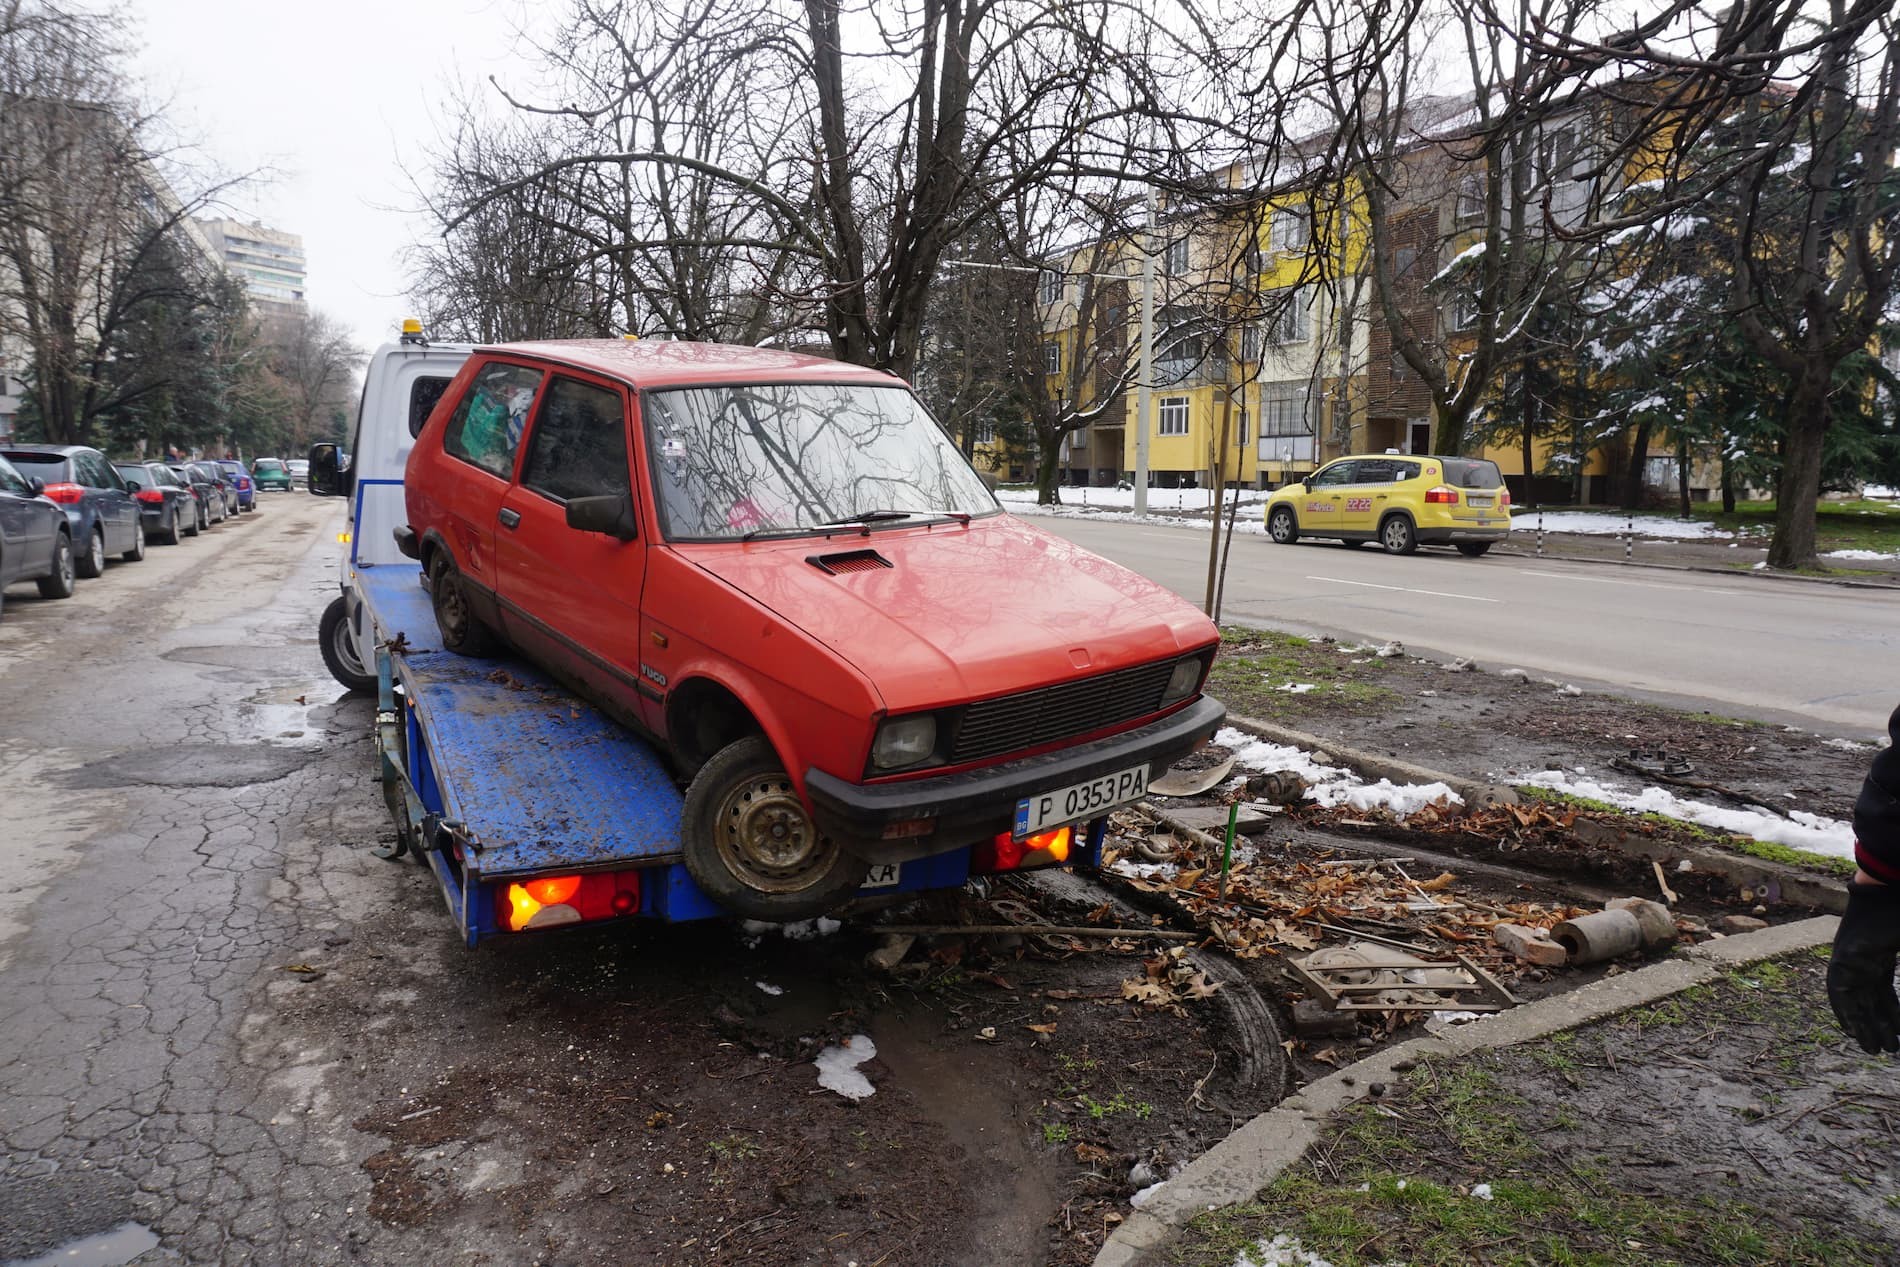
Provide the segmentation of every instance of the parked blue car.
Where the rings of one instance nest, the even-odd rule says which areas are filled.
[[[145,538],[139,505],[105,455],[86,446],[12,444],[0,450],[22,476],[43,481],[43,495],[63,506],[77,552],[76,570],[79,577],[94,578],[103,574],[107,554],[117,554],[127,563],[144,559]]]
[[[250,475],[242,463],[234,460],[218,460],[213,463],[233,481],[236,487],[238,498],[238,508],[241,512],[254,510],[256,506],[256,486]]]
[[[42,598],[70,598],[74,591],[75,561],[68,519],[59,506],[39,494],[37,483],[20,474],[5,458],[0,458],[0,606],[4,605],[4,587],[16,581],[35,580]]]

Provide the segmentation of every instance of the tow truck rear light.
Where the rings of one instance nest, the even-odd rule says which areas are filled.
[[[1441,485],[1426,492],[1424,498],[1426,504],[1435,504],[1458,505],[1460,499],[1457,489],[1447,486]]]
[[[76,504],[82,501],[86,492],[85,488],[75,483],[61,482],[44,485],[42,495],[58,503],[65,504]]]
[[[1017,839],[1008,832],[999,833],[990,841],[977,846],[972,850],[971,874],[985,874],[1065,863],[1070,856],[1074,829],[1068,825]]]
[[[497,894],[497,921],[509,931],[518,932],[633,915],[640,909],[640,874],[637,870],[543,877],[505,883]]]
[[[141,502],[155,504],[164,502],[164,495],[162,490],[153,488],[138,490],[134,495],[135,499]]]

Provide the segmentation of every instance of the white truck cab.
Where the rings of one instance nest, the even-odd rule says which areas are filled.
[[[416,436],[474,345],[427,342],[418,320],[405,320],[400,340],[377,347],[367,365],[354,438],[347,454],[334,443],[319,443],[310,450],[307,483],[312,494],[349,497],[348,544],[339,597],[326,608],[319,630],[325,664],[340,683],[352,691],[373,692],[376,682],[365,619],[353,585],[357,568],[388,565],[415,566],[397,548],[393,531],[407,522],[403,486],[405,466]]]

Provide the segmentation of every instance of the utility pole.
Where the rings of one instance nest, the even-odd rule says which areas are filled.
[[[1133,513],[1138,516],[1147,514],[1147,491],[1149,472],[1149,442],[1152,412],[1154,313],[1154,272],[1157,201],[1154,188],[1148,190],[1142,275],[1141,361],[1137,408]]]

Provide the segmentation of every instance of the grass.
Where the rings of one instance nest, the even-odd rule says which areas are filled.
[[[1653,824],[1713,846],[1770,862],[1852,878],[1857,868],[1853,860],[1715,831],[1699,825],[1652,812],[1634,814],[1604,801],[1545,788],[1521,786],[1516,789],[1522,796],[1556,805]]]
[[[1835,875],[1851,878],[1858,868],[1852,859],[1820,854],[1775,843],[1738,839],[1729,846],[1738,851],[1760,859],[1803,868],[1823,870]]]
[[[1317,712],[1359,714],[1372,714],[1400,699],[1399,693],[1371,680],[1386,669],[1385,661],[1375,658],[1357,665],[1327,644],[1276,631],[1229,627],[1222,630],[1223,648],[1210,676],[1208,690],[1237,714],[1270,720],[1286,720]],[[1311,682],[1316,690],[1296,695],[1279,687]]]
[[[1900,503],[1860,500],[1841,502],[1822,502],[1817,509],[1816,524],[1817,548],[1823,552],[1839,549],[1861,549],[1892,553],[1900,551]],[[1771,501],[1739,502],[1733,514],[1722,513],[1719,502],[1695,503],[1695,515],[1730,531],[1747,531],[1766,539],[1773,529],[1776,503]]]

